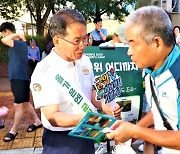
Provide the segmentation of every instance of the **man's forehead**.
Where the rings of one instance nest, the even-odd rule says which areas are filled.
[[[102,24],[102,21],[100,21],[95,24]]]
[[[134,26],[132,25],[127,27],[125,35],[126,35],[126,39],[133,38],[135,38],[139,36],[140,32],[140,28],[138,26]]]
[[[73,25],[72,23],[70,26],[68,26],[66,30],[68,36],[69,35],[75,37],[83,37],[87,35],[87,30],[86,25],[85,25],[81,23],[77,24],[79,23]]]

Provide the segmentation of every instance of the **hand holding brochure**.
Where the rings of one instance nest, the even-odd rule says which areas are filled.
[[[106,115],[93,112],[88,112],[84,117],[77,125],[69,134],[71,136],[79,137],[83,138],[92,139],[96,142],[100,142],[104,140],[105,138],[105,131],[102,130],[105,128],[110,128],[112,125],[116,120],[114,117]]]

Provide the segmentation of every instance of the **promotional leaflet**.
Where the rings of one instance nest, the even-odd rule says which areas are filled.
[[[88,112],[84,117],[69,134],[71,136],[79,137],[89,139],[91,139],[98,143],[104,140],[105,140],[105,131],[103,131],[103,130],[111,127],[112,125],[116,120],[114,117],[106,115],[93,112]]]

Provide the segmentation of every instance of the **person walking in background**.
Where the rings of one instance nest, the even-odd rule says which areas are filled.
[[[95,18],[94,21],[95,29],[90,33],[89,38],[90,42],[89,43],[89,47],[90,45],[95,46],[99,46],[100,44],[105,42],[107,38],[107,36],[108,34],[106,29],[102,28],[102,19],[99,17]]]
[[[38,46],[36,46],[36,43],[34,39],[30,40],[30,45],[28,47],[28,62],[30,69],[30,76],[31,76],[37,64],[41,59],[40,54],[40,50]]]
[[[17,129],[17,128],[20,123],[21,119],[23,116],[23,112],[28,112],[31,117],[34,121],[34,124],[30,125],[26,131],[31,132],[42,126],[40,119],[38,118],[32,105],[29,101],[30,97],[29,81],[28,68],[28,51],[25,37],[23,35],[19,34],[16,33],[15,26],[10,22],[3,22],[0,27],[0,31],[2,34],[3,38],[1,39],[2,43],[8,46],[9,46],[8,54],[9,58],[8,65],[8,77],[10,81],[11,89],[14,96],[14,104],[15,112],[13,125],[11,129],[3,139],[3,141],[8,142],[13,141],[18,134]]]
[[[128,47],[128,45],[125,39],[125,28],[126,28],[125,24],[122,24],[118,26],[115,30],[113,35],[112,36],[112,40],[108,41],[109,42],[102,43],[98,46],[101,47]]]
[[[114,125],[110,129],[115,130],[107,134],[108,139],[114,139],[118,143],[122,143],[132,138],[139,139],[143,140],[162,147],[162,153],[171,154],[180,153],[180,110],[179,105],[180,99],[179,95],[180,87],[180,69],[178,69],[180,64],[180,51],[176,45],[174,45],[173,32],[172,24],[170,19],[167,13],[161,8],[154,6],[147,6],[138,9],[129,15],[126,22],[127,26],[126,33],[126,38],[129,45],[128,55],[130,56],[132,60],[139,68],[144,69],[147,74],[145,78],[146,90],[146,95],[147,101],[150,105],[151,109],[141,120],[141,124],[137,125],[128,122],[122,121],[116,121]],[[147,128],[154,125],[154,129],[152,128]]]
[[[180,27],[179,26],[175,26],[173,29],[174,39],[176,44],[179,45],[180,45]]]
[[[107,104],[103,101],[97,101],[95,97],[97,92],[93,89],[94,77],[92,66],[89,58],[83,54],[87,44],[87,37],[86,22],[83,16],[77,11],[73,9],[66,9],[54,14],[50,21],[49,28],[50,33],[53,39],[54,47],[48,56],[40,62],[37,65],[31,78],[31,82],[30,86],[32,91],[35,107],[41,109],[42,122],[45,127],[42,140],[43,146],[43,154],[50,154],[48,153],[57,154],[61,153],[64,154],[95,154],[94,141],[91,140],[69,136],[67,135],[81,120],[87,111],[96,111],[96,108],[102,109],[107,113],[111,115],[116,114],[119,108],[113,110],[110,104]]]

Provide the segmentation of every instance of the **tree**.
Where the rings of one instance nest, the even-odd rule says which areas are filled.
[[[55,4],[55,0],[25,0],[24,3],[26,6],[26,7],[29,11],[34,20],[35,20],[37,29],[37,34],[42,35],[44,34],[44,27],[48,18],[49,15],[51,11]]]
[[[76,9],[82,13],[87,20],[95,17],[99,17],[106,13],[108,17],[109,16],[113,14],[114,15],[114,19],[118,19],[119,21],[123,21],[124,16],[128,15],[129,11],[128,13],[127,6],[130,4],[135,4],[135,0],[67,0],[17,0],[0,0],[0,14],[3,18],[13,20],[17,20],[22,14],[22,10],[25,11],[29,11],[35,22],[37,29],[37,34],[39,35],[43,35],[44,33],[44,28],[50,13],[50,12],[55,13],[57,9],[59,9],[69,7]],[[70,6],[68,5],[71,1],[72,4]]]
[[[55,0],[17,0],[1,0],[0,3],[0,14],[4,19],[15,21],[13,20],[18,20],[18,17],[22,16],[23,12],[25,12],[29,11],[35,22],[37,29],[37,34],[42,35],[43,35],[44,31],[44,27],[49,16],[50,12],[54,6],[55,2]]]
[[[71,1],[74,5],[76,9],[82,13],[86,19],[90,19],[96,17],[101,17],[101,15],[105,14],[109,17],[112,15],[114,15],[114,19],[118,19],[119,21],[123,21],[124,17],[128,15],[129,13],[128,6],[131,5],[134,7],[135,7],[135,4],[136,0],[71,0]]]
[[[29,12],[30,12],[31,16],[32,16],[36,23],[37,30],[37,34],[42,35],[44,34],[44,27],[46,23],[50,13],[52,10],[52,13],[55,13],[55,8],[54,8],[57,4],[63,6],[61,7],[66,7],[66,2],[68,1],[64,0],[24,0],[24,4]],[[21,1],[22,3],[22,0]]]
[[[39,35],[43,35],[44,33],[44,27],[47,21],[49,15],[55,4],[55,0],[1,0],[0,3],[0,16],[8,20],[13,20],[11,21],[18,20],[18,17],[22,16],[22,11],[25,12],[29,11],[35,22],[37,29],[37,34]],[[21,9],[24,8],[23,10]]]
[[[39,35],[43,35],[44,33],[44,28],[50,13],[52,10],[52,13],[56,13],[55,12],[54,6],[56,6],[56,4],[66,7],[66,0],[0,0],[0,16],[8,20],[18,20],[18,17],[22,16],[22,11],[26,12],[29,11],[31,16],[33,17],[37,30],[37,34]]]

